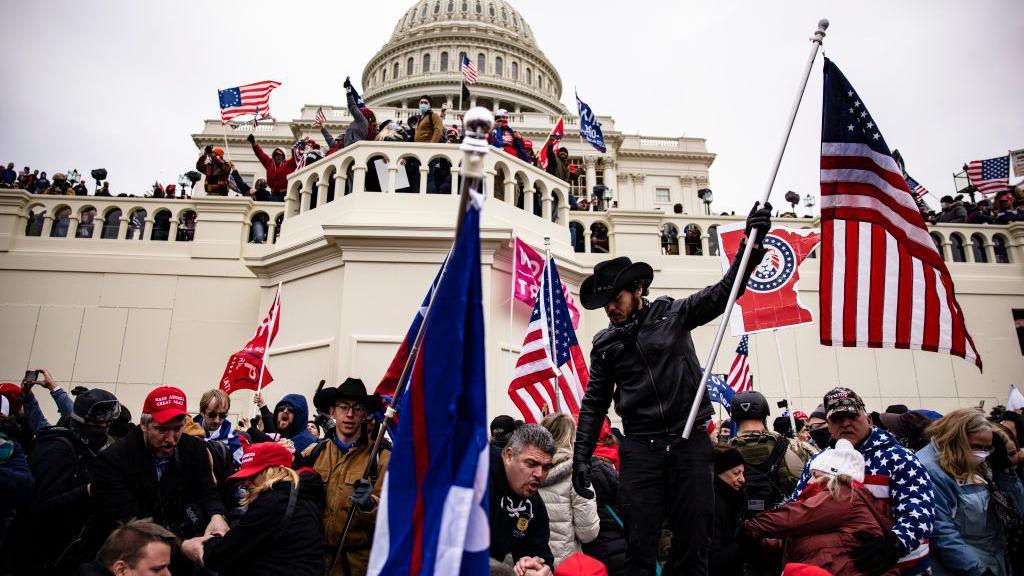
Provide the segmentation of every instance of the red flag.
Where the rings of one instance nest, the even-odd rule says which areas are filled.
[[[560,147],[560,142],[564,135],[564,125],[563,118],[560,117],[542,146],[538,155],[538,163],[541,168],[546,170],[549,160],[547,156],[547,147],[549,142],[552,142],[552,151],[556,155]]]
[[[744,293],[737,301],[730,318],[732,334],[738,336],[770,329],[812,322],[812,311],[800,305],[796,288],[799,279],[798,266],[820,242],[820,230],[773,227],[763,242],[767,252],[764,259],[751,276]],[[733,224],[718,226],[723,267],[727,269],[737,254],[744,232],[745,223],[739,222]]]
[[[281,288],[279,284],[274,301],[266,316],[257,328],[253,338],[246,344],[244,348],[230,357],[228,361],[220,382],[220,389],[229,394],[239,389],[257,390],[267,385],[273,381],[273,377],[265,365],[265,356],[266,352],[272,344],[279,330],[279,321]]]
[[[514,260],[513,290],[515,298],[531,306],[535,305],[540,287],[544,265],[544,257],[531,247],[516,236],[514,246],[515,253]],[[580,313],[568,286],[562,281],[561,286],[563,295],[567,305],[574,329],[579,329]]]

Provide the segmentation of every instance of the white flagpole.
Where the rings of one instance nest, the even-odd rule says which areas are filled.
[[[548,292],[549,304],[546,308],[549,321],[549,332],[551,361],[555,366],[555,375],[553,380],[554,402],[553,412],[562,412],[561,405],[561,396],[558,384],[557,345],[555,338],[555,329],[553,309],[554,307],[553,294],[554,290],[553,283],[553,271],[551,265],[551,240],[550,236],[544,236],[545,254],[545,279],[548,284]],[[544,295],[539,295],[542,299]]]
[[[260,394],[262,390],[263,379],[269,359],[269,350],[272,336],[278,320],[278,313],[280,306],[280,300],[282,287],[282,283],[279,282],[271,312],[271,321],[267,328],[267,334],[266,339],[256,393],[254,394]],[[254,404],[254,408],[253,419],[259,414],[259,407]]]
[[[818,22],[818,27],[811,39],[812,49],[807,60],[803,76],[789,115],[788,123],[778,150],[772,170],[761,199],[762,205],[768,201],[785,151],[816,55],[822,44],[829,23],[825,18]],[[727,304],[720,323],[699,385],[683,431],[683,438],[689,439],[702,401],[708,377],[716,360],[740,286],[740,282],[733,282]],[[747,241],[739,265],[740,276],[746,270],[753,247],[757,240],[757,231],[753,230]]]
[[[512,235],[512,250],[513,252],[511,276],[511,290],[509,308],[509,317],[508,340],[510,349],[511,371],[509,381],[511,382],[515,369],[516,359],[515,355],[511,353],[511,348],[513,344],[514,331],[513,327],[514,317],[514,304],[517,288],[516,283],[518,256],[518,252],[516,238],[516,232],[513,228]]]
[[[795,439],[797,431],[795,423],[794,408],[792,405],[788,380],[780,341],[777,328],[773,332],[774,339],[780,364],[780,368],[784,389],[784,393],[792,431]]]

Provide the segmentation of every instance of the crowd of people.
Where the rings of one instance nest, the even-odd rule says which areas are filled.
[[[921,203],[921,211],[926,221],[934,224],[947,223],[992,224],[1008,224],[1015,222],[1024,221],[1024,196],[1010,191],[987,198],[983,198],[975,202],[965,199],[961,193],[954,197],[948,195],[941,198],[939,211],[934,211]]]

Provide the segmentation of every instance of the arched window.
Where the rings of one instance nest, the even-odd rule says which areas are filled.
[[[75,235],[76,238],[92,238],[95,228],[95,219],[97,212],[96,208],[92,207],[86,207],[79,213],[79,223]]]
[[[191,210],[185,210],[180,214],[179,218],[176,241],[193,241],[195,236],[197,215],[195,211]]]
[[[449,0],[447,6],[447,13],[451,14],[452,13],[454,12],[454,0]]]
[[[979,233],[976,233],[971,236],[971,241],[974,258],[974,261],[978,263],[987,263],[988,259],[985,247],[985,237]]]
[[[947,259],[945,252],[943,242],[941,235],[935,232],[931,232],[930,235],[932,239],[937,251],[942,259],[945,260]]]
[[[951,248],[951,255],[953,262],[965,262],[966,260],[964,241],[962,237],[958,234],[955,233],[950,236]]]
[[[996,263],[1001,263],[1005,264],[1010,263],[1009,253],[1007,249],[1007,238],[1001,234],[994,234],[992,238],[995,260]]]
[[[66,206],[56,211],[54,221],[52,225],[50,237],[67,237],[70,225],[70,216],[72,212],[71,208]]]
[[[165,209],[157,212],[154,217],[152,236],[152,240],[157,241],[167,241],[169,237],[170,224],[171,218],[171,212]]]
[[[421,15],[420,13],[421,18],[425,18],[427,14],[427,5],[425,4],[423,4],[421,11]]]
[[[414,58],[410,56],[407,60],[406,73],[407,77],[413,74],[414,68]]]
[[[532,70],[529,66],[526,69],[526,83],[528,84],[532,84],[533,80],[532,74]]]
[[[461,11],[463,12],[467,12],[468,10],[468,2],[467,0],[463,0],[461,4]]]
[[[443,51],[440,56],[440,72],[448,72],[448,64],[449,56],[447,51]]]
[[[582,253],[585,251],[584,244],[584,228],[581,223],[574,221],[569,224],[571,243],[575,253]]]
[[[39,237],[41,234],[46,214],[45,210],[31,210],[28,217],[28,221],[26,225],[25,232],[25,236],[34,236]]]
[[[489,4],[488,7],[489,16],[493,19],[496,15],[495,9],[493,4]]]
[[[482,8],[481,1],[477,0],[475,7],[475,12],[478,14],[482,14]]]
[[[120,208],[115,208],[109,211],[108,211],[104,218],[101,234],[101,239],[117,239],[118,232],[120,224],[121,212]]]
[[[262,244],[266,242],[267,235],[269,224],[269,217],[265,212],[260,212],[253,215],[250,221],[250,232],[248,242],[251,243]]]
[[[400,66],[398,62],[395,62],[393,68],[393,77],[394,79],[398,79],[400,70]]]
[[[679,245],[678,241],[679,233],[678,229],[674,224],[666,223],[661,228],[661,253],[664,255],[679,255]]]
[[[429,73],[431,68],[431,54],[427,53],[423,55],[422,68],[422,73]]]
[[[146,219],[147,214],[146,210],[139,208],[130,213],[126,238],[130,240],[137,239],[144,239]]]
[[[542,89],[543,87],[543,81],[544,79],[542,75],[538,74],[538,88]]]
[[[387,80],[387,70],[386,66],[381,68],[381,81],[383,82]]]
[[[511,64],[511,76],[513,80],[518,80],[519,74],[519,67],[517,62],[513,61]]]
[[[465,51],[460,51],[459,55],[459,59],[456,65],[456,70],[461,70],[462,65],[463,61],[465,61],[467,54]]]
[[[684,229],[684,243],[686,255],[702,255],[701,231],[700,227],[695,224],[687,224]]]
[[[502,7],[501,14],[501,15],[503,22],[507,22],[508,20],[508,16],[507,12],[504,7],[503,9]]]
[[[440,10],[440,3],[435,3],[433,10],[433,14],[435,15],[439,14]]]
[[[594,222],[591,226],[591,253],[608,253],[609,249],[608,228],[603,222]]]
[[[503,59],[500,57],[496,57],[495,61],[495,65],[494,72],[496,76],[502,76],[503,68]]]
[[[485,73],[486,67],[486,58],[484,53],[478,53],[477,62],[477,71],[479,75]]]

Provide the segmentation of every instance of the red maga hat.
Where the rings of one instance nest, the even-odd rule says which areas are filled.
[[[286,448],[275,442],[264,442],[251,445],[244,453],[241,459],[241,468],[229,478],[247,478],[255,475],[272,466],[290,467],[293,460],[292,454]]]
[[[186,405],[186,394],[177,387],[162,386],[153,390],[147,397],[144,404],[142,413],[151,415],[158,424],[163,424],[174,418],[187,414]]]

